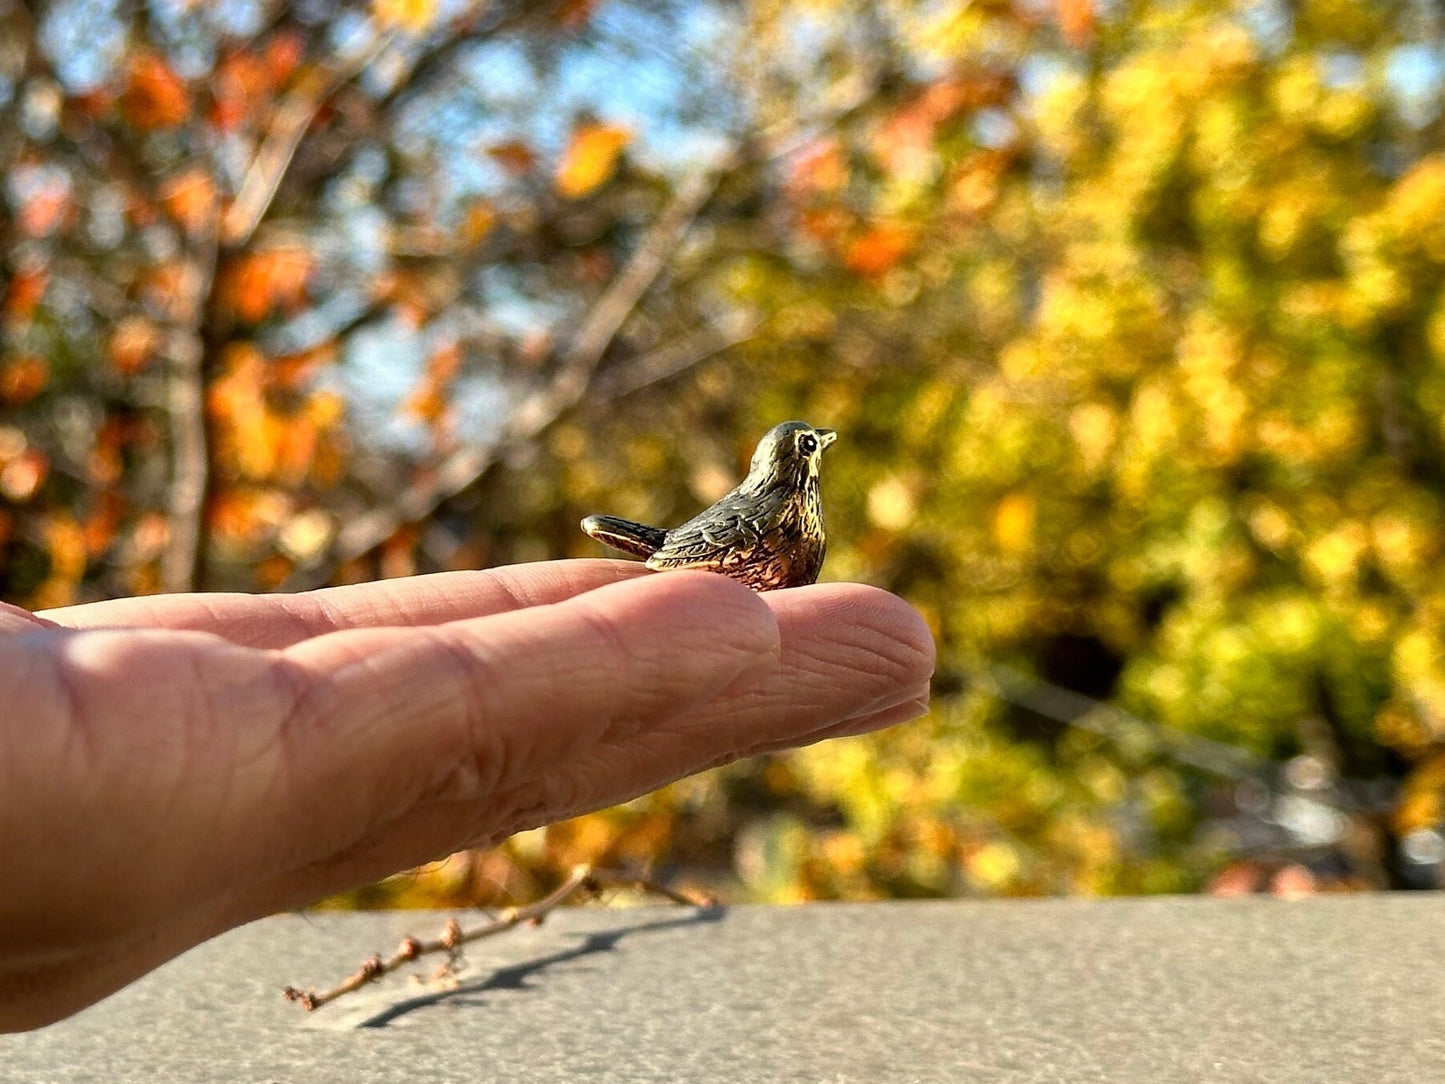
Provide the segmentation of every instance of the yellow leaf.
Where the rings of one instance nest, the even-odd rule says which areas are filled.
[[[579,198],[592,192],[608,180],[614,172],[621,152],[630,141],[631,133],[617,126],[597,123],[579,125],[574,131],[555,176],[557,192],[568,198]]]
[[[1032,497],[1024,493],[1013,493],[1002,499],[997,506],[994,517],[993,532],[1000,549],[1007,553],[1016,554],[1030,547],[1033,541],[1036,507]]]
[[[431,24],[436,12],[436,0],[374,0],[373,13],[375,20],[383,26],[391,27],[396,26],[415,33],[423,31]]]

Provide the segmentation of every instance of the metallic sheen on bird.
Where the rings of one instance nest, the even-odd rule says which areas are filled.
[[[837,438],[835,430],[815,428],[797,420],[777,424],[759,442],[745,480],[718,502],[680,526],[667,530],[611,516],[590,515],[580,523],[584,533],[613,548],[644,559],[649,570],[698,569],[720,572],[760,592],[815,583],[824,560],[826,546],[819,482],[820,454]]]

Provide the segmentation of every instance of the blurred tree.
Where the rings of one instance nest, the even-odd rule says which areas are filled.
[[[531,892],[578,860],[664,862],[769,898],[957,893],[1090,892],[1434,883],[1444,855],[1445,599],[1435,581],[1445,495],[1445,226],[1440,15],[1415,2],[988,2],[515,3],[420,0],[0,4],[4,275],[0,413],[0,587],[32,607],[162,588],[270,588],[596,552],[575,525],[590,510],[674,523],[732,486],[759,432],[789,416],[841,429],[827,472],[831,578],[875,581],[918,603],[940,638],[939,706],[930,719],[894,732],[750,762],[350,897],[441,904]]]

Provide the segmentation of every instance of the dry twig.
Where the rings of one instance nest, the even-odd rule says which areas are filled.
[[[576,867],[552,893],[527,906],[509,908],[488,922],[466,930],[454,919],[449,920],[440,936],[429,940],[405,936],[392,956],[374,955],[363,961],[359,968],[332,988],[320,992],[288,986],[283,989],[283,997],[299,1004],[309,1012],[375,981],[426,955],[444,953],[448,956],[437,976],[442,977],[451,972],[461,946],[498,935],[523,924],[539,925],[558,907],[579,894],[597,894],[605,887],[628,887],[667,899],[682,906],[709,908],[717,905],[711,898],[693,898],[652,879],[584,864]]]

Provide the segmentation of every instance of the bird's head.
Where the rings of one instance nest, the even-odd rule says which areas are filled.
[[[788,421],[776,425],[762,437],[753,455],[749,471],[749,481],[760,483],[772,480],[796,480],[817,477],[822,452],[837,439],[837,432],[831,429],[815,428],[801,421]]]

